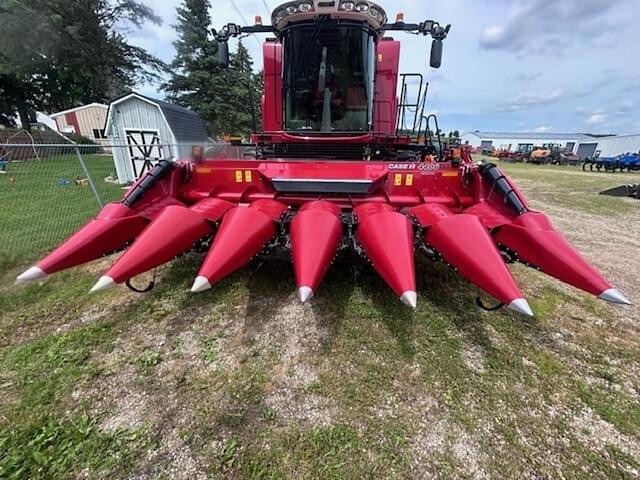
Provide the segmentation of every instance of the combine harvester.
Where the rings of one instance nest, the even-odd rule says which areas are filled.
[[[132,278],[167,262],[212,238],[211,245],[193,285],[192,292],[203,292],[260,254],[280,249],[291,250],[299,300],[306,302],[314,295],[338,251],[349,248],[367,258],[396,295],[409,307],[417,307],[414,255],[416,250],[450,266],[509,309],[525,315],[534,315],[505,263],[520,261],[611,303],[628,304],[628,300],[583,259],[542,212],[533,211],[511,180],[493,164],[475,165],[467,149],[438,149],[431,140],[415,141],[428,136],[430,118],[424,116],[425,93],[418,93],[415,106],[401,101],[412,96],[398,94],[398,85],[423,85],[421,74],[399,75],[400,42],[387,36],[393,31],[433,37],[430,60],[433,69],[441,66],[443,42],[451,29],[436,22],[406,23],[401,13],[393,24],[379,5],[368,1],[302,1],[285,3],[274,11],[270,27],[257,18],[254,26],[229,25],[215,33],[221,65],[229,65],[228,39],[251,33],[274,34],[264,44],[264,96],[262,100],[263,132],[254,135],[255,159],[161,162],[130,189],[121,202],[107,205],[97,217],[40,262],[17,278],[21,282],[38,279],[129,247],[93,288],[93,292],[128,282]],[[415,112],[412,136],[398,128],[402,111]]]

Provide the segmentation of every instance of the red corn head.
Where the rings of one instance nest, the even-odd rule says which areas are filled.
[[[91,221],[35,266],[28,270],[17,278],[17,282],[22,283],[49,275],[96,259],[100,257],[122,249],[142,232],[147,224],[146,220],[128,207],[120,203],[113,203],[105,206],[95,219]]]
[[[252,257],[256,256],[277,233],[277,222],[286,210],[286,206],[272,200],[261,200],[253,203],[248,207],[237,207],[229,211],[225,216],[221,224],[219,231],[194,283],[192,291],[197,292],[205,291],[225,277],[249,263]]]
[[[414,255],[414,241],[412,224],[406,216],[394,211],[390,205],[369,203],[361,205],[354,210],[359,222],[355,236],[375,269],[406,305],[415,309],[417,302]]]
[[[588,263],[562,235],[555,230],[547,216],[541,213],[529,212],[519,217],[510,224],[500,227],[494,235],[495,241],[516,253],[519,260],[530,265],[538,268],[549,275],[575,287],[584,290],[605,300],[614,303],[629,304],[628,300],[619,292],[593,267]]]
[[[124,282],[135,276],[159,266],[170,261],[179,255],[193,248],[194,244],[203,238],[213,233],[212,223],[219,219],[231,206],[228,202],[214,199],[209,199],[198,203],[192,209],[182,206],[171,206],[166,208],[147,228],[134,243],[99,281],[94,287],[92,291],[102,290]]]
[[[293,263],[298,291],[298,297],[301,302],[306,302],[311,298],[323,279],[340,245],[342,237],[342,224],[340,216],[340,208],[334,204],[324,201],[316,201],[304,205],[291,223],[290,234],[293,258]]]
[[[477,216],[465,214],[454,214],[445,207],[429,204],[410,211],[427,230],[424,236],[424,241],[442,255],[443,260],[458,270],[461,275],[512,310],[527,315],[533,314],[489,234]]]

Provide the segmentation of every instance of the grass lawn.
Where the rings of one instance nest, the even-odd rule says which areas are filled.
[[[78,177],[82,179],[86,177],[74,151],[38,161],[34,160],[8,163],[7,173],[0,175],[0,267],[31,259],[58,244],[99,211],[99,205],[89,186],[76,186],[74,181]],[[113,174],[114,167],[111,155],[84,155],[85,162],[103,202],[112,201],[121,197],[122,193],[120,186],[105,183],[103,178]]]
[[[91,297],[87,291],[111,263],[107,259],[26,287],[12,286],[12,280],[28,263],[9,263],[0,277],[0,478],[323,479],[406,478],[506,478],[635,479],[640,475],[640,308],[614,308],[517,264],[513,270],[538,317],[528,320],[505,312],[485,313],[475,307],[476,290],[442,265],[418,260],[419,306],[414,313],[404,308],[373,271],[355,256],[340,256],[310,306],[296,302],[290,263],[258,260],[200,296],[187,292],[203,256],[192,253],[161,269],[156,289],[142,296],[120,289]],[[532,207],[547,210],[559,228],[638,305],[640,277],[640,201],[597,197],[600,189],[640,180],[638,175],[583,174],[578,169],[503,164],[531,199]]]

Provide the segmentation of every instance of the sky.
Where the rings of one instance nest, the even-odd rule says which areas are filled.
[[[521,132],[535,132],[619,134],[640,132],[640,36],[637,28],[640,24],[640,1],[630,0],[378,0],[392,20],[398,11],[405,12],[405,22],[419,22],[430,18],[453,27],[446,41],[442,69],[434,70],[428,67],[430,39],[395,32],[391,35],[402,42],[401,71],[423,73],[431,84],[427,110],[437,113],[442,130]],[[162,26],[148,25],[129,34],[133,43],[143,47],[167,62],[171,61],[174,51],[172,43],[177,37],[173,26],[176,22],[175,9],[183,0],[144,1],[164,20]],[[213,26],[218,28],[229,22],[243,23],[260,14],[268,24],[271,9],[285,2],[272,0],[235,0],[238,12],[230,0],[212,0]],[[255,61],[255,69],[261,69],[261,45],[264,35],[243,40]],[[156,85],[140,86],[141,92],[159,98],[163,96]]]

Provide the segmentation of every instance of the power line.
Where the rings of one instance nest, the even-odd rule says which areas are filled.
[[[231,0],[231,3],[233,7],[241,19],[243,20],[244,24],[248,26],[251,25],[247,20],[238,7],[235,1]],[[255,37],[253,37],[260,47],[262,47],[262,45],[259,40]]]
[[[249,25],[249,23],[238,7],[234,0],[231,0],[231,3],[236,12],[243,21],[245,25]]]

